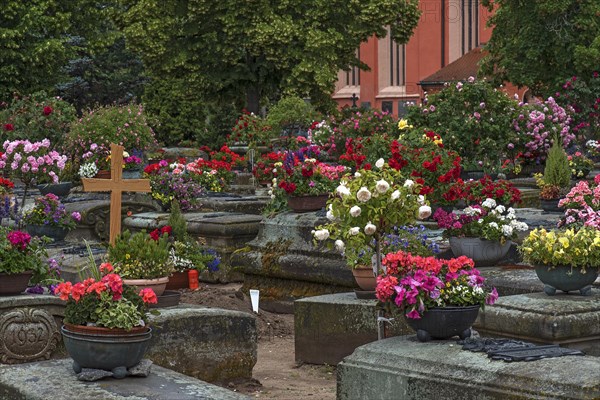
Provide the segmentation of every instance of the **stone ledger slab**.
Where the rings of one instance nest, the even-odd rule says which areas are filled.
[[[295,338],[295,361],[306,363],[336,365],[345,357],[351,354],[357,347],[377,340],[378,335],[377,324],[377,300],[365,300],[357,299],[354,292],[316,296],[297,300],[294,304]],[[386,336],[388,337],[413,333],[412,329],[406,324],[402,313],[398,312],[391,316],[394,320],[390,324],[386,324]]]
[[[17,366],[0,366],[0,398],[15,400],[79,399],[96,400],[192,400],[200,399],[213,400],[235,400],[250,399],[248,397],[228,390],[181,374],[153,364],[149,377],[142,378],[109,379],[97,382],[84,382],[78,381],[71,367],[71,359],[64,359],[25,364]]]
[[[407,400],[443,400],[572,399],[600,399],[600,357],[574,356],[544,359],[532,362],[517,362],[490,361],[485,354],[464,351],[453,341],[433,341],[425,343],[416,342],[416,336],[401,336],[371,343],[357,348],[355,352],[340,363],[337,369],[337,400],[367,399],[372,400],[402,399]]]
[[[554,296],[549,296],[543,293],[535,293],[501,297],[493,306],[488,306],[479,315],[473,327],[483,336],[507,337],[520,339],[537,343],[559,344],[564,346],[581,350],[590,355],[600,356],[600,291],[594,287],[592,296],[581,296],[573,294],[558,294]]]
[[[257,360],[257,339],[256,322],[252,315],[242,312],[186,304],[159,310],[161,315],[152,316],[150,321],[154,330],[148,351],[145,357],[157,364],[187,375],[210,382],[227,382],[234,378],[252,378],[252,370]]]

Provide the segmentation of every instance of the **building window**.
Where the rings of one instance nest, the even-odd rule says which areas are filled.
[[[344,71],[345,75],[345,85],[348,86],[360,86],[360,69],[356,66],[352,67],[351,67],[349,71]],[[356,53],[357,58],[360,60],[360,49],[358,49]]]
[[[385,38],[379,39],[378,46],[378,61],[379,69],[378,74],[379,90],[379,94],[382,95],[386,92],[392,91],[397,92],[401,91],[404,92],[406,83],[406,46],[398,44],[392,39],[388,27],[388,33]]]
[[[479,0],[449,0],[448,7],[449,39],[449,62],[452,62],[473,49],[479,47],[480,43],[479,31],[480,27],[479,4]]]
[[[390,39],[390,46],[389,50],[390,54],[389,69],[390,67],[389,76],[389,80],[390,84],[387,86],[404,86],[406,79],[405,52],[405,45],[399,45],[394,41]]]

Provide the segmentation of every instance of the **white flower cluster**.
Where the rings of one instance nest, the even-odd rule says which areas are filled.
[[[481,204],[489,209],[488,215],[495,217],[501,222],[501,226],[495,222],[489,222],[488,226],[494,229],[499,229],[502,233],[502,235],[509,238],[513,235],[515,231],[519,231],[523,232],[528,230],[528,226],[526,223],[518,221],[516,218],[516,214],[514,208],[510,207],[508,209],[503,205],[496,205],[496,202],[492,199],[488,198]],[[463,211],[468,215],[474,215],[480,211],[475,208],[468,207]],[[481,219],[477,222],[484,223],[483,219]]]
[[[78,173],[81,178],[91,178],[95,176],[98,172],[98,168],[94,162],[90,162],[81,165],[78,171]]]
[[[496,207],[496,202],[495,200],[491,198],[487,198],[483,203],[482,201],[482,206],[488,209],[492,209]]]

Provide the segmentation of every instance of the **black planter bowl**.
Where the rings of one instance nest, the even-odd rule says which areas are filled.
[[[427,310],[420,319],[405,318],[409,326],[416,331],[418,340],[424,342],[434,339],[448,339],[455,336],[459,336],[462,340],[471,336],[471,327],[477,318],[480,306],[455,307],[453,306],[441,308],[434,308]]]
[[[47,194],[51,193],[59,197],[67,197],[70,191],[73,186],[71,182],[62,182],[55,184],[44,184],[36,185],[41,194],[45,196]]]
[[[40,237],[44,236],[48,237],[52,239],[56,242],[64,240],[69,231],[69,229],[54,226],[42,225],[36,225],[26,224],[26,231],[31,235]]]
[[[61,329],[65,347],[70,357],[74,360],[73,367],[75,373],[81,372],[82,368],[88,368],[112,371],[115,378],[121,378],[127,376],[127,369],[136,365],[141,361],[148,347],[152,334],[151,328],[144,332],[138,333],[126,333],[118,335],[108,335],[97,333],[84,333],[71,331],[64,325]]]
[[[582,273],[580,268],[562,265],[556,266],[551,269],[549,266],[543,265],[534,267],[536,274],[542,283],[544,283],[544,292],[548,295],[553,295],[559,290],[567,293],[571,291],[577,291],[584,296],[590,296],[592,293],[592,286],[599,274],[599,268],[587,268],[585,274]]]
[[[560,199],[556,199],[550,200],[540,199],[540,207],[543,211],[548,212],[557,213],[561,213],[564,211],[558,205]]]

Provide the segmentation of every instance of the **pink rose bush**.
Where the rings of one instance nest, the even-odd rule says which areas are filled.
[[[485,279],[475,267],[473,260],[465,256],[446,260],[430,257],[414,256],[407,252],[400,251],[386,255],[383,261],[386,274],[377,278],[376,296],[381,302],[390,304],[400,308],[404,311],[407,318],[420,319],[427,310],[431,308],[453,306],[492,305],[497,300],[498,294],[495,288],[488,292],[483,286]]]
[[[28,140],[5,141],[3,145],[4,153],[0,158],[0,169],[8,169],[11,177],[20,179],[27,184],[49,178],[54,183],[58,183],[59,179],[58,175],[65,167],[67,161],[67,157],[51,149],[51,143],[47,138],[39,142],[31,142]]]

